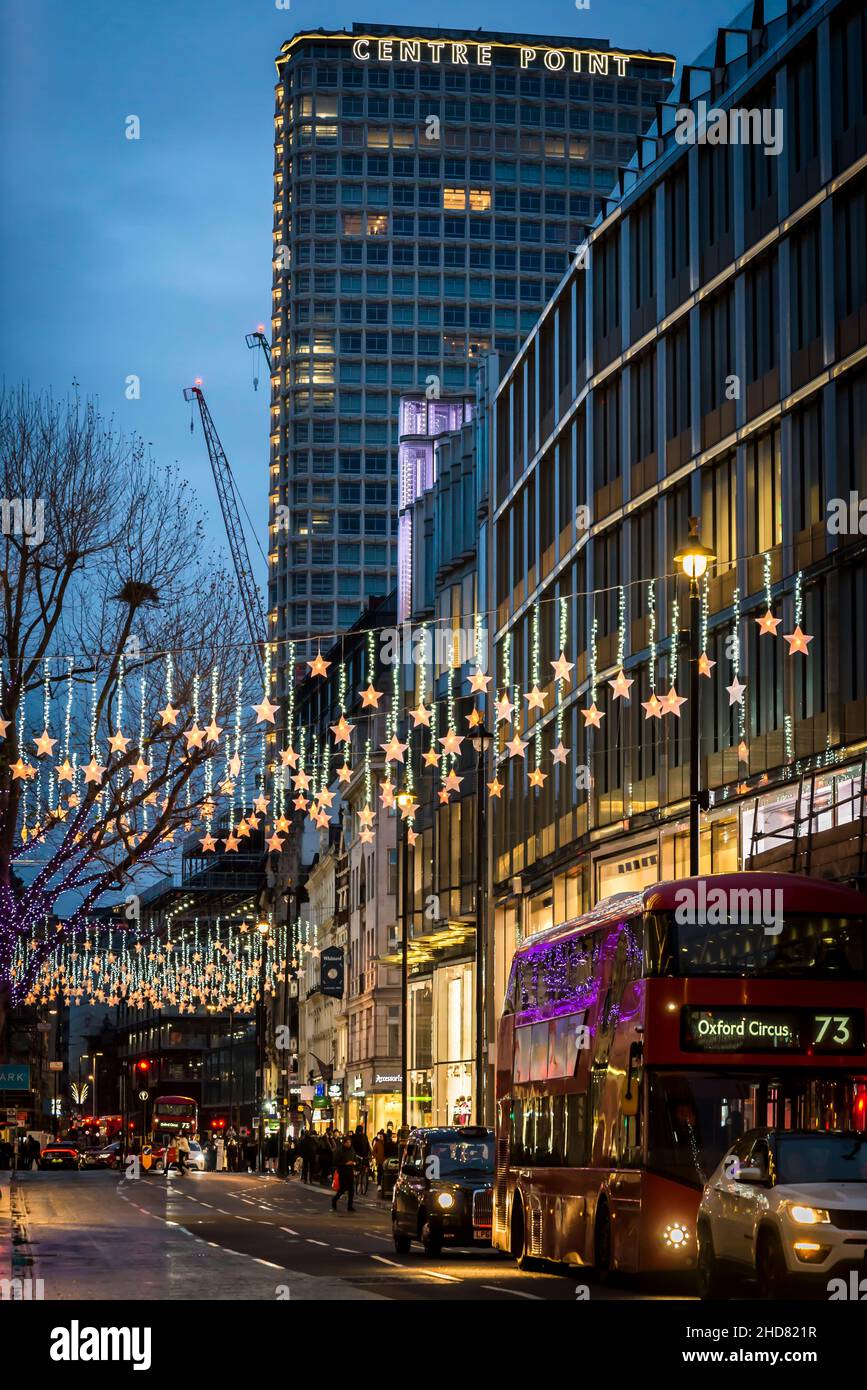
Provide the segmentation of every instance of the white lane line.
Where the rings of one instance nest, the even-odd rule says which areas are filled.
[[[306,1238],[306,1243],[312,1244],[326,1248],[330,1248],[329,1243],[318,1240],[311,1238]]]
[[[258,1257],[254,1257],[255,1261],[256,1262],[267,1267],[275,1269],[282,1269],[283,1267],[277,1264]]]
[[[404,1266],[377,1254],[373,1254],[369,1256],[371,1259],[385,1264],[390,1266],[404,1270],[409,1267]]]
[[[365,1231],[364,1234],[370,1237],[384,1242],[390,1244],[392,1243],[392,1238],[383,1236],[375,1232]]]
[[[342,1253],[361,1253],[357,1250],[352,1248],[342,1247],[333,1247],[338,1251]]]
[[[297,1236],[299,1233],[291,1228],[283,1226],[278,1228],[282,1231],[293,1236]]]
[[[501,1286],[481,1285],[480,1287],[486,1290],[509,1294],[531,1300],[536,1301],[543,1301],[540,1296],[535,1295],[519,1290],[506,1288]]]
[[[234,1217],[234,1219],[239,1220],[243,1222],[252,1223],[252,1219],[239,1214]]]
[[[219,1214],[230,1216],[233,1214],[223,1209],[215,1209],[217,1210]]]
[[[251,1205],[257,1205],[254,1201],[250,1199],[243,1197],[239,1199],[246,1204]]]
[[[454,1276],[447,1275],[428,1269],[420,1269],[419,1272],[423,1274],[449,1282],[463,1282],[462,1280]]]
[[[202,1201],[200,1204],[207,1208],[212,1209],[213,1209],[213,1204],[206,1203]]]

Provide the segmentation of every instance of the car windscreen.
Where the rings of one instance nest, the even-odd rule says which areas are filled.
[[[819,1134],[810,1136],[792,1135],[779,1137],[775,1147],[776,1179],[779,1184],[867,1182],[867,1136]]]
[[[484,1173],[493,1172],[494,1156],[492,1141],[459,1141],[449,1142],[437,1141],[431,1144],[429,1154],[437,1160],[439,1175],[444,1176],[480,1172]]]

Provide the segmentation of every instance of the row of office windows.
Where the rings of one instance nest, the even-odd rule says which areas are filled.
[[[292,500],[294,504],[330,502],[334,500],[334,482],[294,481],[292,488]],[[384,507],[397,504],[397,486],[395,482],[391,483],[367,480],[363,487],[363,500],[366,505]],[[339,481],[338,486],[338,501],[342,503],[360,503],[362,499],[362,484],[358,482],[347,482]]]
[[[305,632],[311,628],[332,631],[335,626],[339,629],[345,629],[352,625],[359,615],[360,603],[347,604],[313,603],[292,604],[288,610],[283,609],[279,610],[280,630],[285,632],[290,624],[295,631]]]
[[[398,66],[368,62],[347,66],[318,66],[314,69],[309,63],[299,63],[297,54],[294,61],[287,69],[286,89],[358,88],[366,86],[373,91],[392,87],[398,90],[424,89],[514,95],[545,97],[546,101],[567,100],[608,104],[619,103],[634,105],[640,99],[650,105],[664,98],[666,87],[656,78],[665,78],[665,67],[658,63],[650,64],[630,63],[629,79],[615,83],[602,76],[565,78],[528,72],[519,73],[496,66],[489,72]]]
[[[306,182],[297,186],[295,204],[304,207],[315,204],[321,207],[365,204],[369,207],[424,207],[449,211],[487,212],[492,209],[501,212],[519,211],[538,214],[542,211],[542,194],[531,189],[497,188],[492,196],[490,188],[475,186],[467,188],[456,182],[452,185],[376,184],[313,184]],[[570,212],[584,209],[583,195],[561,193],[547,190],[544,199],[545,217],[564,217]],[[299,234],[309,234],[311,230],[333,235],[336,225],[336,214],[317,212],[312,219],[310,213],[296,213],[292,220],[293,230]],[[594,181],[594,171],[589,168],[577,168],[572,186],[590,189]],[[595,175],[596,186],[606,193],[612,184],[611,170],[598,165]],[[513,182],[520,182],[520,172],[515,172]],[[540,179],[528,180],[538,184]]]
[[[532,155],[538,158],[588,160],[592,146],[586,136],[547,134],[537,135],[525,130],[486,129],[448,124],[442,129],[441,142],[446,151],[517,153]],[[284,144],[292,154],[310,147],[357,149],[367,148],[383,151],[391,149],[404,151],[429,149],[431,142],[427,139],[424,127],[375,126],[316,123],[292,127]],[[615,140],[603,140],[596,136],[592,147],[596,156],[613,158],[615,149]],[[622,143],[630,154],[633,149],[633,141]]]
[[[382,96],[343,95],[338,105],[338,97],[320,94],[297,97],[293,104],[294,120],[335,120],[338,116],[388,118],[426,121],[432,114],[450,121],[516,126],[545,126],[550,128],[588,130],[618,131],[637,135],[640,118],[645,129],[655,115],[649,108],[640,113],[635,109],[614,111],[605,109],[497,102],[451,100],[439,101],[424,97],[396,96],[392,99]]]
[[[340,541],[336,546],[336,562],[338,566],[358,566],[363,563],[367,568],[396,564],[396,545],[366,542],[362,551],[360,543]],[[294,567],[333,565],[335,561],[335,545],[333,541],[316,541],[309,543],[294,542],[291,549],[291,562]]]
[[[368,266],[388,266],[390,261],[395,266],[431,269],[440,267],[457,268],[484,269],[491,269],[492,248],[488,246],[391,243],[385,240],[373,240],[365,244],[358,242],[345,242],[340,244],[340,260],[343,265],[359,265],[365,260]],[[317,265],[336,265],[338,260],[336,243],[317,241],[314,245],[303,243],[296,247],[292,263],[308,267],[314,260]],[[528,249],[521,249],[522,270],[532,263],[527,257],[540,256],[544,253]],[[495,248],[495,261],[497,268],[509,268],[503,258],[500,248]],[[557,270],[561,268],[562,252],[557,251]],[[545,251],[546,269],[550,268],[547,258],[553,253]]]
[[[388,178],[390,173],[396,179],[471,181],[494,181],[498,186],[504,183],[541,183],[540,169],[544,169],[544,182],[552,186],[566,183],[566,172],[561,164],[541,166],[537,160],[525,162],[487,158],[405,154],[345,154],[340,155],[339,168],[342,178]],[[302,154],[286,161],[286,177],[296,174],[292,201],[306,205],[313,201],[334,201],[336,184],[326,180],[337,177],[338,155],[318,153],[314,156]],[[592,169],[573,165],[568,171],[568,182],[572,187],[589,188],[592,182]],[[609,188],[614,178],[614,168],[596,166],[596,184]],[[613,141],[601,144],[597,140],[593,147],[600,159],[612,159],[615,154]],[[425,183],[419,185],[419,196],[430,192]],[[315,163],[315,182],[310,182]]]

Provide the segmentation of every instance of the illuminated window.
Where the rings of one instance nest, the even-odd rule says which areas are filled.
[[[315,362],[313,373],[313,381],[314,385],[332,385],[335,380],[334,361],[320,361]],[[315,409],[320,408],[317,402]]]
[[[389,148],[389,132],[388,128],[382,128],[368,127],[367,141],[368,147],[375,148]]]
[[[316,141],[317,145],[328,145],[337,143],[337,135],[338,129],[336,125],[318,125],[316,128]]]
[[[336,96],[326,96],[319,94],[316,101],[316,119],[319,120],[332,118],[337,118],[337,100]],[[304,97],[301,101],[307,101],[309,98]],[[305,115],[310,113],[305,111]]]
[[[342,212],[342,231],[344,236],[362,236],[362,214],[359,212]]]
[[[469,206],[471,211],[486,211],[491,209],[492,203],[492,198],[491,191],[487,189],[471,189],[469,195]]]
[[[388,214],[376,214],[368,213],[367,224],[367,232],[368,236],[376,236],[387,235],[388,231]]]
[[[443,207],[447,210],[464,210],[466,207],[466,191],[462,189],[445,187],[443,191]]]
[[[315,354],[319,354],[334,355],[334,337],[331,333],[316,331],[314,334],[314,345],[313,349]]]
[[[392,133],[392,143],[395,148],[414,148],[415,144],[415,131],[412,129],[395,129]]]

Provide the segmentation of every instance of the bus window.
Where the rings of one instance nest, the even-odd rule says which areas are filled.
[[[582,1167],[586,1161],[586,1096],[582,1094],[571,1094],[566,1096],[566,1167]]]

